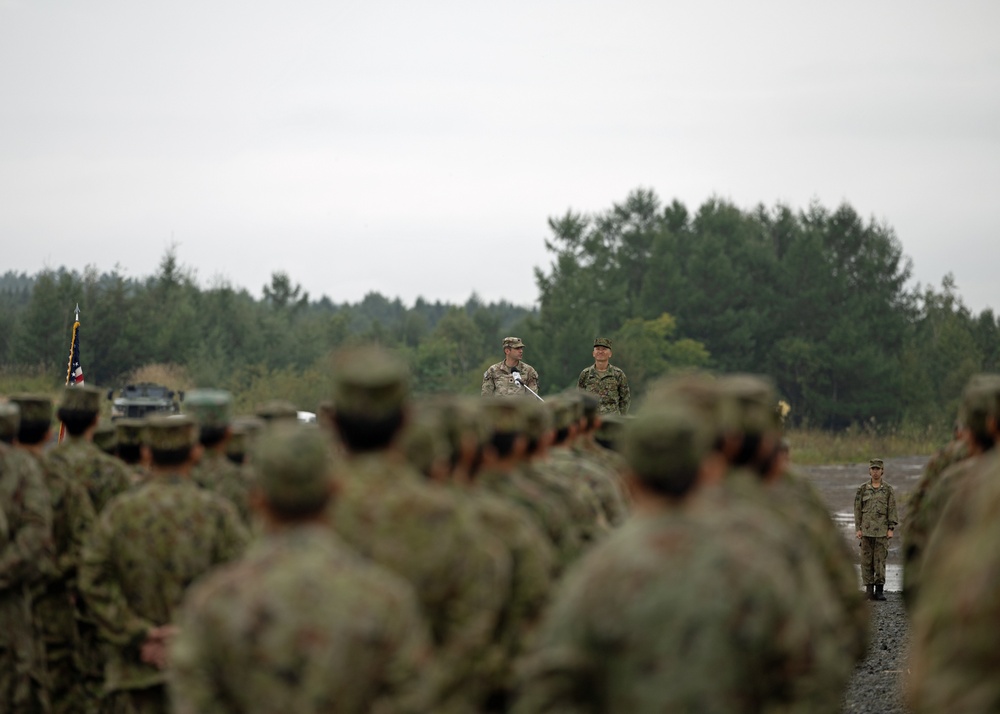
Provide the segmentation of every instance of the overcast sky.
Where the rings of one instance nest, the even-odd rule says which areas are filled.
[[[535,303],[534,266],[548,266],[546,218],[573,211],[603,212],[638,186],[653,189],[665,203],[676,197],[693,211],[714,194],[745,208],[782,202],[801,210],[813,199],[832,209],[846,200],[862,215],[891,224],[914,265],[914,281],[937,286],[951,272],[968,307],[1000,309],[996,275],[1000,265],[1000,1],[815,2],[791,0],[552,2],[388,2],[175,0],[171,2],[0,0],[0,272],[93,266],[141,278],[152,274],[171,243],[204,287],[223,279],[258,296],[274,271],[284,270],[314,296],[354,302],[373,290],[394,297],[462,302],[474,291],[487,300]]]

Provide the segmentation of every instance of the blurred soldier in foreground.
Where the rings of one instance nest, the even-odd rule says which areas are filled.
[[[332,421],[343,448],[344,489],[330,507],[334,530],[361,554],[403,576],[416,590],[423,614],[431,628],[436,662],[423,673],[436,712],[478,712],[502,663],[491,640],[510,591],[510,558],[504,546],[483,532],[473,515],[452,492],[427,482],[406,461],[400,445],[402,429],[409,415],[409,375],[405,365],[388,353],[375,348],[363,348],[335,354]]]
[[[331,532],[325,520],[326,508],[335,492],[328,438],[315,428],[284,424],[263,435],[252,456],[258,477],[250,501],[263,526],[264,534],[241,560],[219,569],[193,588],[186,598],[171,658],[173,710],[179,714],[222,712],[309,714],[333,711],[349,713],[427,711],[418,696],[419,676],[429,657],[429,635],[411,586],[397,575],[360,557]]]
[[[484,374],[481,390],[481,397],[498,397],[525,396],[535,398],[528,390],[539,393],[539,379],[537,371],[521,359],[525,345],[518,337],[506,337],[503,341],[504,360],[489,367]]]
[[[929,542],[952,496],[969,481],[975,480],[984,463],[990,462],[987,456],[994,448],[1000,433],[997,429],[997,418],[1000,414],[1000,375],[980,374],[973,377],[963,390],[958,423],[964,458],[948,466],[932,481],[927,484],[922,498],[910,504],[904,530],[905,543],[904,556],[904,597],[910,607],[918,597],[923,568],[923,559]],[[959,503],[952,513],[953,520],[962,509],[963,498],[959,498]],[[959,524],[953,523],[945,528],[953,531],[961,529]]]
[[[714,522],[691,514],[691,494],[724,476],[725,458],[712,450],[713,430],[694,411],[678,406],[661,406],[641,413],[625,428],[624,447],[634,478],[635,512],[626,524],[587,554],[566,576],[543,623],[537,650],[524,664],[524,686],[514,711],[518,714],[541,712],[749,712],[794,710],[794,679],[808,664],[808,632],[798,626],[794,611],[794,586],[768,552],[759,552],[748,539],[718,538]]]
[[[7,531],[0,535],[0,712],[49,712],[43,645],[33,627],[30,588],[38,583],[46,573],[51,560],[52,548],[52,513],[49,494],[42,473],[34,459],[24,452],[16,452],[9,444],[18,433],[20,424],[20,407],[15,403],[0,403],[0,494],[0,511],[5,515]]]
[[[83,685],[90,673],[83,665],[87,653],[81,649],[79,622],[85,618],[76,583],[83,540],[95,521],[95,513],[88,494],[82,485],[67,478],[52,468],[44,447],[50,436],[54,405],[47,395],[14,395],[11,400],[20,406],[22,415],[17,447],[30,454],[42,471],[52,504],[54,552],[44,581],[35,591],[33,614],[36,629],[44,642],[50,686],[49,690],[53,713],[97,711],[97,700]]]
[[[579,389],[593,393],[599,400],[599,414],[627,415],[632,401],[627,378],[623,370],[610,364],[612,342],[609,338],[599,337],[594,340],[593,355],[595,363],[582,371],[579,377],[578,384]]]
[[[861,485],[856,492],[854,507],[854,519],[857,539],[861,542],[861,575],[869,599],[883,601],[885,597],[883,591],[885,580],[885,566],[888,553],[888,539],[892,539],[898,520],[894,491],[890,485],[882,481],[884,467],[882,459],[871,459],[869,469],[870,481]]]
[[[195,423],[187,417],[152,417],[146,424],[144,447],[150,451],[151,473],[147,483],[110,501],[85,542],[79,574],[79,588],[99,624],[101,637],[113,646],[105,672],[105,687],[108,692],[122,692],[135,712],[168,712],[165,688],[166,647],[174,631],[173,616],[192,580],[241,554],[249,537],[230,501],[200,488],[191,481],[190,472],[200,453]]]

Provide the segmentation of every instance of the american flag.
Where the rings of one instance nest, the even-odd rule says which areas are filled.
[[[80,324],[78,320],[74,322],[71,348],[67,376],[67,385],[72,386],[80,386],[84,385],[84,377],[80,360],[79,337],[79,330]]]

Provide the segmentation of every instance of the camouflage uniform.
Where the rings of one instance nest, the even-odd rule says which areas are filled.
[[[861,545],[861,567],[862,581],[866,586],[884,584],[885,580],[885,563],[888,553],[888,544],[887,531],[895,528],[898,522],[896,504],[892,487],[883,480],[879,488],[874,488],[870,482],[864,483],[858,489],[855,496],[854,513],[855,529],[862,532]]]
[[[53,508],[53,531],[55,548],[52,570],[36,597],[34,611],[35,625],[45,643],[53,713],[64,712],[68,714],[96,709],[96,702],[83,686],[91,672],[84,664],[89,652],[84,650],[78,622],[86,618],[77,588],[77,573],[84,539],[95,522],[96,516],[88,494],[81,484],[69,480],[52,468],[47,457],[43,455],[38,459],[44,473]]]
[[[47,712],[49,708],[43,646],[32,624],[32,603],[30,588],[42,579],[51,560],[52,548],[52,514],[50,498],[39,468],[30,456],[0,442],[0,509],[6,517],[7,531],[0,554],[0,711],[21,712]],[[17,409],[16,405],[0,405],[8,409]]]
[[[499,542],[483,532],[472,513],[447,491],[424,483],[411,467],[379,453],[347,459],[342,491],[330,509],[334,528],[356,551],[406,578],[416,590],[432,632],[437,663],[429,684],[439,711],[473,711],[488,689],[501,663],[491,641],[510,590],[511,574],[510,556]]]
[[[930,540],[923,562],[923,571],[934,576],[922,578],[919,597],[913,602],[909,671],[910,704],[915,714],[945,712],[960,714],[976,712],[1000,711],[1000,680],[996,676],[1000,663],[1000,649],[997,645],[996,631],[1000,623],[1000,561],[997,546],[1000,541],[1000,521],[995,517],[1000,504],[1000,456],[991,452],[981,463],[979,470],[965,481],[950,500]]]
[[[245,524],[251,524],[251,515],[249,503],[249,495],[252,484],[248,472],[236,465],[223,453],[212,451],[206,451],[200,462],[192,471],[192,478],[199,486],[222,496],[233,503]]]
[[[99,448],[82,436],[73,436],[67,435],[62,443],[54,447],[48,452],[52,467],[60,472],[63,476],[84,486],[90,496],[95,511],[100,513],[108,502],[115,496],[128,490],[132,484],[132,474],[123,462],[102,452]]]
[[[809,660],[808,634],[794,601],[794,584],[774,557],[751,546],[748,540],[718,539],[711,525],[678,512],[655,516],[637,515],[588,554],[566,575],[542,626],[537,650],[524,664],[525,681],[514,714],[541,712],[728,712],[786,710],[794,697],[793,680]]]
[[[484,374],[481,389],[481,397],[501,397],[524,396],[534,399],[525,387],[529,388],[537,394],[539,390],[539,377],[537,371],[522,360],[515,366],[519,373],[521,384],[517,384],[514,378],[512,369],[506,365],[506,357],[502,361],[489,367]],[[504,347],[524,347],[523,343],[518,338],[508,337],[503,340]]]
[[[249,537],[231,503],[198,487],[183,474],[155,467],[152,478],[143,486],[114,498],[101,513],[85,543],[79,573],[79,588],[98,623],[101,636],[113,646],[105,670],[105,687],[108,692],[127,691],[132,706],[141,711],[165,711],[166,703],[163,687],[166,673],[140,660],[140,648],[151,629],[170,623],[188,585],[202,573],[241,554]],[[166,449],[177,448],[183,443],[193,446],[194,424],[186,418],[159,417],[148,420],[146,443]]]
[[[416,693],[419,674],[429,655],[429,638],[411,587],[399,577],[357,556],[325,527],[299,527],[261,538],[239,562],[221,568],[196,586],[187,597],[179,622],[181,629],[171,654],[173,707],[176,713],[237,711],[249,713],[318,712],[421,711]]]
[[[631,396],[628,381],[624,371],[613,365],[609,364],[607,369],[602,373],[596,369],[596,365],[592,365],[584,369],[580,374],[578,381],[578,388],[595,394],[599,399],[599,413],[624,415],[628,414],[631,402]]]

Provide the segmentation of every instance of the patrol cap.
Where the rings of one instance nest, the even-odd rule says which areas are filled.
[[[121,418],[114,422],[117,443],[121,446],[138,446],[142,444],[143,430],[146,424],[146,419],[128,418]]]
[[[517,337],[509,336],[503,339],[503,348],[521,348],[526,346],[521,339]]]
[[[242,416],[234,419],[230,426],[230,438],[226,444],[226,455],[242,462],[243,457],[249,452],[259,433],[265,427],[266,423],[262,418],[254,416]]]
[[[233,399],[228,391],[216,389],[194,389],[186,393],[184,403],[184,413],[192,417],[202,429],[223,429],[230,425]]]
[[[658,406],[672,404],[682,404],[698,413],[701,418],[714,427],[717,434],[721,435],[738,429],[738,410],[735,400],[725,399],[719,385],[719,379],[710,374],[702,372],[692,372],[656,380],[647,391],[644,407],[652,408]]]
[[[483,401],[477,397],[446,395],[435,396],[430,403],[437,412],[444,438],[448,441],[452,454],[459,454],[464,449],[474,446],[482,446],[490,440],[492,434],[480,407]]]
[[[612,341],[610,338],[602,337],[597,337],[594,341],[594,347],[605,347],[611,350],[612,346]]]
[[[602,415],[601,423],[595,433],[595,438],[603,447],[613,450],[620,450],[622,433],[627,422],[634,418],[615,414]]]
[[[142,437],[144,445],[155,451],[175,451],[194,446],[198,441],[198,428],[194,420],[185,415],[174,415],[170,416],[156,416],[147,418]]]
[[[622,432],[622,452],[636,477],[655,491],[679,497],[689,491],[695,481],[700,464],[713,447],[713,431],[695,411],[680,404],[673,404],[644,409],[626,424]]]
[[[552,417],[552,425],[554,429],[559,430],[566,429],[573,425],[576,425],[579,421],[582,410],[582,403],[568,394],[564,393],[547,399],[545,404],[549,407]]]
[[[963,390],[959,411],[959,423],[979,437],[988,435],[990,419],[997,418],[1000,405],[1000,375],[983,373],[972,376]]]
[[[375,347],[362,347],[339,352],[334,359],[333,390],[332,398],[335,412],[371,419],[385,418],[401,410],[408,402],[410,381],[409,370],[405,363],[388,351]]]
[[[522,406],[525,432],[530,440],[538,440],[547,432],[553,429],[553,419],[551,409],[547,406],[547,402],[544,403],[534,399],[529,400],[523,400]]]
[[[883,464],[883,460],[878,458],[873,458],[875,459],[870,459],[869,464],[869,468],[877,468],[881,469],[884,468]]]
[[[303,425],[296,422],[280,422],[261,432],[259,438],[252,448],[252,457],[256,483],[262,491],[267,501],[280,509],[293,511],[310,510],[323,506],[330,496],[332,479],[332,456],[328,438],[314,425]]]
[[[423,474],[429,475],[433,466],[441,462],[449,462],[452,456],[450,442],[446,437],[441,415],[436,407],[427,403],[420,403],[415,406],[413,418],[409,420],[402,434],[401,444],[408,461]]]
[[[64,386],[58,409],[83,414],[99,414],[101,401],[105,395],[105,391],[97,387],[83,385],[85,386]]]
[[[268,423],[290,421],[298,422],[298,410],[296,406],[287,400],[272,400],[258,405],[255,411],[256,416]]]
[[[480,407],[483,416],[488,430],[493,434],[523,434],[525,430],[525,423],[520,404],[521,400],[503,399],[496,400],[484,400]]]
[[[0,404],[0,439],[8,443],[12,441],[19,431],[20,421],[20,408],[18,404],[11,402],[4,402]]]
[[[590,420],[594,419],[598,414],[600,405],[600,401],[594,393],[584,390],[577,390],[577,397],[580,402],[582,416]]]
[[[759,375],[745,374],[724,375],[718,382],[724,398],[733,400],[736,409],[738,428],[745,434],[755,435],[767,433],[781,428],[777,402],[777,393],[770,379]]]
[[[93,443],[104,452],[109,454],[113,454],[117,446],[116,430],[115,426],[109,421],[101,419],[98,423],[93,436]]]
[[[11,402],[17,404],[20,410],[21,424],[51,424],[54,412],[53,400],[48,395],[34,394],[17,394],[10,397]]]

